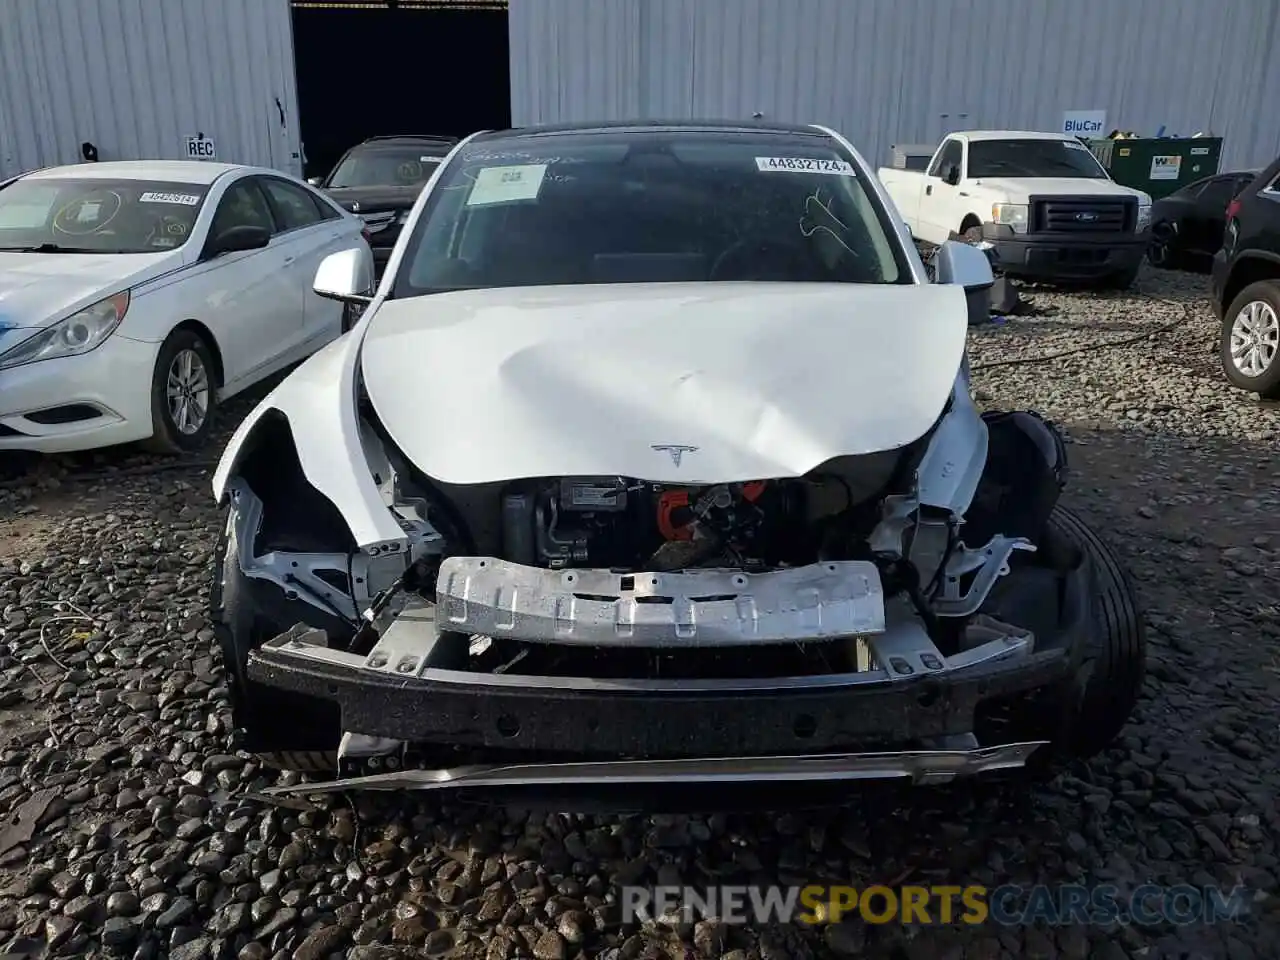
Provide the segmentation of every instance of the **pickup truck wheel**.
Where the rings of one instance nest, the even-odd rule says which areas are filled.
[[[255,595],[256,591],[277,589],[267,582],[251,583],[241,568],[232,531],[234,505],[227,511],[226,522],[216,549],[210,591],[210,611],[214,634],[219,646],[231,700],[233,723],[246,751],[257,755],[265,764],[276,769],[303,772],[328,772],[336,769],[341,719],[335,705],[253,683],[246,674],[249,652],[290,627],[274,610],[266,610]]]
[[[975,245],[983,240],[982,231],[981,226],[975,226],[964,229],[959,238],[964,242],[971,245]]]
[[[1225,312],[1221,330],[1220,349],[1221,361],[1228,380],[1236,387],[1256,393],[1265,399],[1280,399],[1280,280],[1265,280],[1250,284],[1239,293]]]
[[[1122,291],[1130,289],[1136,281],[1141,271],[1141,263],[1109,275],[1104,279],[1101,285],[1102,289]]]

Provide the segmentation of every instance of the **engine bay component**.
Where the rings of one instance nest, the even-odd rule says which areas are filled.
[[[687,541],[693,539],[693,525],[694,516],[690,505],[689,490],[666,490],[658,496],[657,511],[657,522],[659,531],[666,541]]]
[[[627,487],[622,479],[604,480],[561,478],[558,498],[560,509],[573,512],[623,512],[627,506]]]
[[[792,480],[675,487],[615,477],[567,477],[512,484],[502,496],[503,555],[516,563],[557,569],[590,565],[615,569],[674,570],[711,563],[757,570],[810,563],[816,554],[824,522],[849,506],[849,497],[811,509],[810,480]]]

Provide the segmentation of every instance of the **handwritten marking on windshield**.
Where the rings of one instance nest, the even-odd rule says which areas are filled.
[[[857,257],[858,253],[849,246],[835,228],[847,233],[848,228],[831,210],[829,204],[824,202],[816,192],[805,199],[805,211],[799,222],[800,233],[807,239],[821,230],[829,235],[853,256]]]

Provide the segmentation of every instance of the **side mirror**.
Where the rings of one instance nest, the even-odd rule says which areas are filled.
[[[314,176],[307,178],[306,182],[310,185],[316,187],[320,187],[323,182],[323,178]]]
[[[938,248],[934,258],[934,275],[936,283],[962,286],[966,296],[970,326],[984,322],[989,318],[991,308],[991,289],[995,282],[994,272],[988,256],[982,249],[959,241],[946,241]]]
[[[968,292],[988,290],[994,283],[995,278],[991,262],[984,250],[969,244],[952,240],[940,245],[935,256],[936,282],[942,284],[961,285]]]
[[[952,166],[945,169],[943,177],[944,181],[948,184],[954,186],[958,185],[960,181],[960,172],[958,166]]]
[[[254,225],[240,225],[225,230],[210,240],[205,251],[206,258],[213,258],[224,254],[265,248],[271,241],[271,232],[265,228]]]
[[[353,247],[329,255],[320,263],[314,279],[313,290],[319,297],[348,303],[368,303],[374,282],[372,262],[366,248]]]

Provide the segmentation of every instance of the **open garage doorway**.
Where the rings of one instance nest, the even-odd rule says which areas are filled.
[[[292,1],[295,64],[306,177],[326,174],[346,149],[370,136],[404,134],[464,136],[480,129],[499,129],[511,126],[507,3],[494,0],[344,0],[340,2]]]

